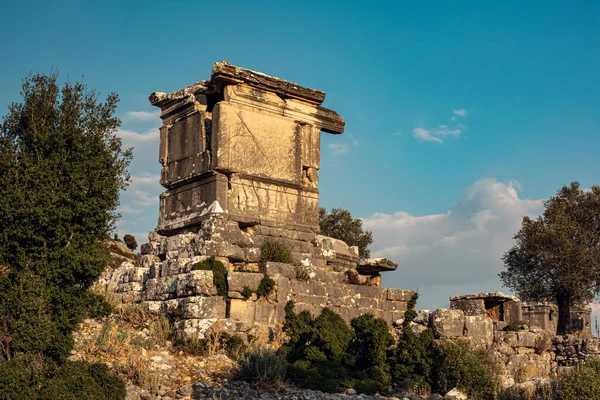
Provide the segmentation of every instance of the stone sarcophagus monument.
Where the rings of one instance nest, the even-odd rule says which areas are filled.
[[[161,183],[166,189],[161,195],[158,226],[149,236],[149,242],[142,245],[140,265],[125,262],[118,268],[105,274],[104,284],[114,286],[126,302],[142,303],[153,311],[169,313],[179,319],[176,326],[185,335],[202,337],[216,321],[224,321],[232,331],[243,336],[253,326],[272,327],[284,320],[286,302],[293,301],[298,309],[317,314],[325,307],[331,308],[347,320],[368,312],[384,318],[390,323],[402,318],[413,291],[381,288],[380,272],[394,270],[398,265],[386,259],[359,260],[358,248],[319,234],[319,206],[318,173],[320,166],[320,132],[339,134],[344,131],[344,119],[335,112],[321,106],[325,93],[222,62],[215,64],[210,78],[169,94],[157,92],[150,95],[150,102],[161,109],[160,147]],[[261,249],[267,241],[290,249],[292,259],[282,264],[262,257]],[[204,262],[211,263],[211,256],[228,270],[225,278],[199,265]],[[267,296],[257,296],[258,289],[265,278],[273,279],[274,286]]]
[[[257,262],[263,238],[275,237],[283,240],[292,247],[297,261],[324,266],[328,262],[350,266],[358,261],[356,250],[327,239],[315,243],[319,228],[318,212],[319,208],[318,173],[320,166],[320,131],[337,134],[344,131],[344,119],[335,112],[321,106],[325,93],[249,70],[236,67],[226,62],[214,63],[211,78],[169,94],[156,92],[149,97],[150,102],[161,109],[160,147],[159,158],[162,165],[161,184],[167,189],[160,197],[160,212],[156,234],[166,237],[203,231],[203,236],[190,253],[225,257],[234,262]],[[336,253],[335,259],[320,255]]]
[[[194,230],[211,211],[226,211],[230,220],[243,228],[258,225],[311,233],[318,232],[318,170],[320,166],[320,132],[343,133],[345,121],[335,112],[320,106],[325,97],[324,93],[221,62],[214,65],[211,80],[197,83],[174,93],[154,93],[149,97],[152,104],[161,108],[163,123],[160,132],[160,161],[163,165],[161,183],[167,190],[161,197],[158,232],[167,236],[184,231]]]

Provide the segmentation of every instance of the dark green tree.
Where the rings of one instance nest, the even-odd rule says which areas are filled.
[[[328,236],[337,239],[342,240],[350,246],[358,246],[359,250],[359,256],[362,258],[370,258],[370,253],[368,247],[373,241],[372,232],[363,230],[361,219],[353,219],[350,212],[341,208],[333,208],[329,214],[325,208],[319,208],[319,222],[322,235]]]
[[[129,249],[129,250],[134,251],[137,249],[138,245],[138,244],[134,236],[129,234],[125,234],[123,238],[123,240],[126,245]]]
[[[131,149],[125,151],[115,133],[121,122],[114,115],[118,99],[116,94],[109,95],[105,102],[98,101],[98,95],[81,83],[66,83],[59,88],[57,72],[47,75],[39,74],[31,75],[22,82],[21,102],[12,104],[0,127],[0,271],[0,334],[2,357],[8,360],[18,353],[37,354],[62,363],[67,357],[73,345],[71,331],[82,318],[90,301],[89,287],[99,276],[107,264],[108,253],[101,243],[113,231],[120,190],[125,188],[129,180],[127,169],[132,156]]]
[[[504,285],[512,289],[524,300],[544,301],[556,301],[559,310],[558,325],[558,334],[567,333],[569,324],[571,306],[591,302],[600,291],[600,186],[594,185],[590,191],[581,190],[578,182],[574,182],[569,186],[563,186],[555,195],[545,202],[545,212],[535,220],[524,216],[520,231],[515,235],[516,245],[506,253],[503,258],[506,270],[499,274]]]

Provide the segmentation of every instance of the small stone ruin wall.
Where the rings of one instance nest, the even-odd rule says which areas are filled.
[[[565,370],[592,358],[600,357],[600,338],[590,337],[584,338],[574,334],[566,335],[555,335],[549,330],[537,327],[524,329],[516,332],[503,330],[506,324],[498,324],[488,315],[472,315],[460,309],[438,309],[432,312],[427,310],[419,311],[412,325],[413,331],[420,332],[428,328],[432,329],[436,339],[457,340],[461,339],[466,340],[475,345],[490,349],[501,365],[502,372],[506,379],[521,382],[534,377],[553,377]]]

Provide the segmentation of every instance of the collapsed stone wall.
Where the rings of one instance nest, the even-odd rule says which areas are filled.
[[[234,333],[242,335],[252,330],[280,327],[284,320],[286,303],[291,300],[298,311],[307,311],[317,316],[323,308],[327,307],[338,313],[348,322],[353,318],[368,312],[384,319],[390,324],[404,316],[408,302],[414,293],[409,290],[393,289],[349,283],[348,274],[313,266],[295,266],[291,264],[270,262],[256,263],[257,270],[249,272],[237,270],[226,258],[217,258],[231,270],[227,276],[228,292],[226,297],[218,295],[212,271],[192,270],[194,264],[206,260],[209,256],[193,256],[189,258],[173,258],[163,261],[156,255],[143,255],[139,267],[128,261],[112,272],[106,281],[106,286],[123,296],[124,301],[144,305],[148,310],[177,316],[176,327],[183,336],[203,338],[212,325],[221,320]],[[255,293],[265,274],[274,280],[275,286],[271,293],[265,297],[258,299]],[[297,278],[298,268],[302,268],[302,279]],[[247,290],[254,293],[247,298]]]

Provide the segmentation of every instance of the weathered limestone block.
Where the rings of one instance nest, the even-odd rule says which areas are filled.
[[[521,332],[517,332],[517,346],[522,347],[527,347],[532,348],[536,347],[537,339],[539,335],[534,332],[526,331],[519,331]]]
[[[254,323],[255,319],[256,302],[249,300],[248,301],[240,299],[231,299],[230,312],[230,318],[236,321],[247,323]]]
[[[206,319],[192,319],[182,320],[175,323],[175,328],[177,332],[178,336],[182,337],[191,338],[204,339],[206,334],[213,325],[217,320],[217,318],[210,318]]]
[[[302,294],[316,296],[326,296],[326,291],[325,287],[322,282],[314,281],[302,281],[292,280],[291,285],[292,293],[295,295]]]
[[[128,276],[128,281],[131,282],[137,282],[142,283],[146,281],[149,277],[149,268],[138,267],[130,270]]]
[[[486,311],[485,308],[485,304],[483,299],[474,299],[466,300],[462,299],[460,300],[455,300],[450,303],[450,308],[455,309],[462,310],[466,316],[478,316],[485,315]]]
[[[255,321],[265,324],[270,325],[283,322],[285,318],[285,304],[277,303],[271,303],[264,299],[259,299],[255,304]]]
[[[361,298],[365,298],[385,300],[388,298],[388,289],[379,287],[355,285],[353,288],[352,292],[354,292],[354,297]]]
[[[177,282],[176,291],[177,297],[183,297],[199,295],[210,296],[217,296],[217,290],[213,281],[213,272],[206,270],[195,270],[197,271],[192,271],[186,274],[179,275],[177,278]]]
[[[252,291],[256,291],[260,283],[264,276],[265,275],[261,273],[241,272],[230,272],[228,275],[228,280],[229,292],[233,292],[242,293],[245,287],[246,287]]]
[[[315,238],[316,248],[315,255],[324,258],[329,265],[338,266],[349,268],[355,268],[359,261],[359,257],[357,249],[353,246],[349,246],[341,240],[336,239],[321,235],[317,235]]]
[[[367,275],[373,275],[380,272],[397,270],[398,264],[393,262],[386,258],[372,258],[370,259],[361,259],[357,268],[358,274]]]
[[[431,320],[432,314],[430,310],[416,310],[417,314],[415,318],[413,320],[414,323],[425,326],[430,326],[431,324]]]
[[[192,297],[187,297],[179,300],[179,307],[183,313],[182,316],[183,319],[197,319],[220,318],[225,318],[226,314],[226,300],[219,296],[212,297],[198,296],[194,296]]]
[[[121,293],[140,292],[143,288],[143,286],[141,282],[130,282],[126,283],[123,283],[118,285],[115,291],[117,293]]]
[[[469,337],[472,343],[479,345],[490,346],[493,342],[494,338],[493,323],[490,317],[484,316],[465,316],[465,336]]]
[[[412,297],[415,293],[415,291],[392,288],[388,288],[387,291],[387,299],[390,300],[404,301],[408,302]]]
[[[463,336],[465,321],[464,313],[460,310],[442,309],[438,309],[433,312],[432,320],[434,333],[437,338],[455,338]]]
[[[301,294],[297,294],[295,297],[295,303],[304,303],[316,305],[325,306],[327,305],[327,298],[322,296],[314,296]]]
[[[328,283],[335,283],[340,284],[344,283],[346,278],[345,274],[339,272],[329,271],[322,268],[316,267],[307,267],[308,273],[311,280],[315,280]]]
[[[289,264],[269,261],[259,263],[259,269],[261,273],[266,274],[271,278],[278,277],[282,277],[290,279],[296,279],[296,272],[294,266]]]
[[[155,288],[155,294],[154,298],[149,298],[149,300],[166,300],[175,296],[177,291],[177,283],[178,279],[177,276],[167,276],[165,277],[155,278],[156,285]],[[147,283],[152,280],[151,278]]]
[[[291,284],[289,279],[282,277],[274,277],[273,279],[276,283],[275,294],[277,302],[283,303],[287,303],[287,301],[292,300],[293,296]]]
[[[380,308],[387,311],[406,311],[407,309],[407,302],[401,301],[395,301],[389,300],[381,301],[380,299],[379,304]],[[421,322],[417,322],[417,319],[415,319],[415,322],[419,323]],[[423,323],[423,325],[428,325],[425,323]],[[417,317],[419,317],[419,314],[417,314]],[[427,318],[429,318],[428,315]]]
[[[495,331],[494,333],[495,337],[495,341],[498,343],[505,343],[513,348],[518,346],[517,332],[503,331]]]

